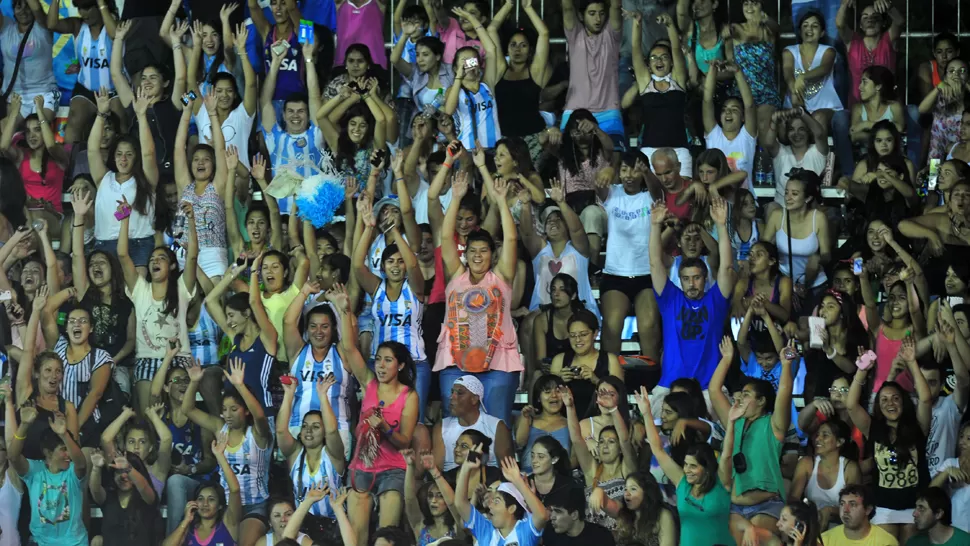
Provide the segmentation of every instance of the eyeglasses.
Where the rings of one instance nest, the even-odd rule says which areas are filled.
[[[569,338],[573,340],[576,340],[584,338],[588,336],[592,333],[590,330],[580,332],[572,333],[569,334]]]
[[[69,325],[85,325],[90,323],[90,320],[86,318],[72,318],[67,321]]]
[[[828,389],[830,393],[835,393],[846,394],[850,391],[848,387],[831,387]]]
[[[190,383],[190,378],[186,377],[183,377],[179,378],[173,378],[168,382],[171,384],[178,384],[176,385],[186,384]]]
[[[663,55],[650,55],[648,60],[652,62],[660,60],[663,61],[669,61],[671,60],[671,56],[666,54],[661,54]]]

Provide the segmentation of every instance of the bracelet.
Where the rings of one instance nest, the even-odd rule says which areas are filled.
[[[310,58],[306,58],[306,64],[308,65],[312,65],[314,61]]]
[[[838,354],[836,349],[834,348],[833,348],[831,353],[826,352],[826,354],[827,358],[831,360],[835,358]]]
[[[405,178],[403,177],[399,177],[401,178],[396,178],[393,182],[393,183],[397,184],[396,183],[401,181],[405,181]]]
[[[75,228],[80,228],[85,227],[85,224],[81,223],[83,224],[72,224],[72,227]]]
[[[22,437],[18,435],[16,431],[15,430],[14,438],[18,440],[26,440],[27,438],[26,436]]]
[[[176,44],[172,46],[173,51],[178,50],[179,50],[183,47],[182,46],[181,44]]]
[[[442,477],[442,475],[439,471],[437,474],[431,474],[432,479],[436,481]]]
[[[106,10],[108,9],[106,5],[101,5],[103,6],[99,6],[99,10]]]
[[[444,162],[443,164],[442,162],[442,167],[443,167],[447,169],[451,169],[453,165],[446,162]]]

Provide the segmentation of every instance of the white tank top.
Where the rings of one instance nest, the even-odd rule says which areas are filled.
[[[0,490],[0,530],[2,530],[2,535],[0,535],[0,546],[20,546],[21,543],[18,528],[18,521],[22,497],[22,493],[17,490],[9,478],[9,476],[5,476],[4,482]]]
[[[819,509],[826,507],[837,507],[839,504],[839,493],[845,486],[844,470],[847,463],[846,457],[839,457],[839,471],[837,479],[832,488],[828,489],[822,489],[818,483],[818,470],[821,457],[816,455],[814,462],[813,470],[805,489],[805,496],[816,504]]]
[[[469,426],[462,426],[457,417],[447,417],[442,422],[442,438],[445,449],[445,458],[443,471],[448,471],[458,467],[454,460],[454,448],[462,432],[467,429],[473,429],[481,432],[487,437],[493,440],[489,448],[489,455],[488,466],[499,467],[495,451],[495,440],[497,426],[502,420],[498,418],[484,413],[480,413],[478,420]]]
[[[274,534],[272,530],[265,535],[266,546],[274,546],[275,544]],[[302,544],[304,539],[309,537],[307,535],[301,532],[302,533],[298,533],[298,537],[296,539],[296,543]]]
[[[784,209],[780,228],[775,235],[775,244],[778,250],[780,271],[791,279],[796,284],[805,282],[805,274],[809,258],[813,255],[818,253],[820,248],[816,228],[816,217],[819,210],[812,210],[812,232],[808,237],[802,238],[790,237],[791,247],[789,249],[789,236],[787,222],[787,210]],[[820,267],[813,286],[805,288],[815,288],[822,285],[828,280],[823,268]],[[792,257],[793,273],[789,267],[789,253]]]

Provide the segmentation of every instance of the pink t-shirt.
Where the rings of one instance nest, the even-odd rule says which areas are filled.
[[[439,36],[445,47],[442,61],[451,64],[457,51],[463,47],[474,47],[479,53],[480,58],[484,61],[485,57],[485,50],[478,39],[468,38],[462,29],[459,21],[449,16],[447,25],[439,29]]]
[[[877,356],[876,371],[874,381],[873,392],[877,392],[882,385],[887,379],[892,366],[893,359],[897,356],[903,340],[891,340],[887,338],[881,326],[876,339],[875,348],[875,352]],[[914,391],[914,385],[912,377],[909,372],[905,370],[896,377],[895,382],[908,392]]]
[[[517,337],[511,316],[511,287],[491,270],[476,285],[470,281],[470,274],[467,270],[449,282],[446,289],[446,316],[438,341],[438,350],[433,371],[438,371],[456,365],[456,360],[464,363],[459,367],[472,373],[483,371],[476,368],[486,362],[489,370],[515,372],[524,370],[517,347]]]
[[[383,27],[384,16],[376,0],[369,0],[364,5],[357,7],[350,1],[342,2],[337,11],[337,42],[334,62],[334,66],[342,66],[344,62],[347,48],[351,45],[359,43],[368,46],[373,62],[387,69],[388,60],[384,45]]]
[[[361,415],[356,429],[357,445],[356,452],[350,466],[350,470],[360,470],[371,473],[377,473],[397,469],[406,470],[406,464],[404,458],[388,439],[379,433],[373,435],[379,442],[376,454],[371,464],[367,464],[361,456],[361,452],[367,450],[366,437],[370,428],[366,421],[378,407],[382,408],[383,417],[385,422],[394,427],[399,427],[409,391],[406,386],[396,399],[390,404],[381,406],[378,394],[378,383],[377,379],[372,379],[366,386],[361,408]]]
[[[863,71],[870,66],[884,66],[894,73],[896,68],[896,54],[889,36],[889,32],[884,32],[880,37],[875,49],[871,51],[865,46],[862,35],[854,33],[848,48],[848,64],[851,77],[851,93],[849,107],[861,101],[859,87]]]
[[[565,31],[569,52],[569,86],[564,110],[586,109],[594,113],[619,109],[619,54],[622,38],[622,30],[616,30],[608,23],[598,35],[588,35],[583,24],[576,22],[572,29]]]

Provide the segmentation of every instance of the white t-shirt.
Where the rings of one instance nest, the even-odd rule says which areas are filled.
[[[743,171],[747,173],[747,178],[740,187],[751,188],[753,179],[753,171],[755,155],[757,147],[757,139],[748,132],[746,124],[742,127],[738,134],[733,140],[729,140],[724,134],[720,125],[715,125],[714,129],[705,136],[707,149],[716,148],[725,153],[731,172]]]
[[[773,158],[773,167],[775,183],[775,192],[774,201],[780,205],[784,205],[784,193],[788,178],[788,173],[794,168],[802,168],[810,170],[821,176],[826,166],[826,156],[821,153],[814,144],[810,146],[801,160],[797,159],[789,146],[780,144],[777,155]]]
[[[956,456],[959,427],[962,415],[953,396],[941,396],[934,405],[932,412],[932,417],[927,446],[927,464],[931,474],[935,476],[938,472],[940,466],[945,460]]]
[[[250,162],[248,148],[249,139],[255,118],[246,111],[244,104],[240,102],[238,106],[230,112],[226,119],[221,124],[227,149],[231,144],[237,148],[239,160],[246,168],[250,169]],[[196,115],[195,119],[201,141],[210,145],[212,144],[211,121],[206,108],[202,107]]]
[[[108,171],[98,187],[95,199],[95,239],[103,241],[118,240],[120,232],[120,223],[114,215],[123,195],[134,208],[136,193],[136,182],[134,176],[123,183],[118,184],[115,171]],[[146,206],[146,214],[142,214],[133,208],[129,220],[129,238],[136,239],[154,236],[153,219],[155,215],[153,199],[148,199]]]
[[[970,485],[956,482],[948,481],[947,488],[950,493],[952,512],[952,525],[966,532],[970,532]],[[954,457],[944,460],[937,470],[941,471],[955,467],[959,467],[959,459]]]
[[[179,300],[175,315],[164,314],[165,300],[155,300],[152,294],[152,284],[140,275],[133,290],[126,289],[126,294],[132,301],[136,315],[136,358],[164,358],[168,348],[169,340],[178,336],[181,344],[182,356],[191,356],[186,319],[187,307],[195,292],[195,285],[189,290],[185,285],[183,276],[178,279],[178,290]]]
[[[654,202],[650,193],[645,191],[635,195],[628,195],[621,184],[612,185],[604,205],[608,219],[607,252],[604,273],[612,275],[631,277],[651,274],[649,259],[649,242],[651,226],[650,212]]]

